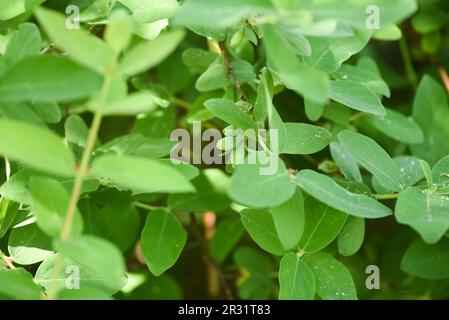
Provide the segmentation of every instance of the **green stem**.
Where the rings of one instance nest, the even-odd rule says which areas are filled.
[[[352,122],[354,122],[371,114],[364,112],[359,112],[350,117],[349,121]]]
[[[84,179],[88,174],[89,165],[92,152],[95,146],[102,119],[101,109],[103,109],[106,105],[110,90],[112,81],[112,75],[108,73],[105,77],[101,94],[98,104],[98,110],[101,112],[96,112],[94,116],[85,147],[78,170],[77,170],[74,183],[70,197],[68,207],[66,213],[63,227],[60,236],[61,240],[68,240],[70,237],[72,226]],[[47,299],[51,300],[55,298],[56,291],[57,279],[62,267],[63,259],[62,255],[58,254],[55,261],[55,265],[52,273],[48,291]]]
[[[174,96],[171,96],[170,99],[170,101],[174,104],[183,108],[184,109],[189,110],[190,106],[190,103],[187,101],[186,101]]]
[[[375,194],[374,197],[375,199],[380,200],[396,199],[399,198],[400,193],[396,193],[392,194]]]
[[[400,49],[405,69],[407,78],[410,84],[413,88],[415,90],[416,90],[418,82],[418,78],[416,73],[414,69],[411,57],[407,43],[405,37],[403,36],[400,41]]]
[[[154,206],[150,205],[140,202],[134,202],[134,206],[140,208],[148,210],[155,210],[160,208],[164,208],[162,207]]]

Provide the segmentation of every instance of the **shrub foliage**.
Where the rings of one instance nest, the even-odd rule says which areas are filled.
[[[11,299],[168,299],[197,298],[290,299],[449,298],[449,121],[447,60],[448,54],[448,3],[444,0],[169,0],[0,0],[0,147],[1,161],[0,244],[0,298]],[[204,159],[212,130],[228,133],[215,142],[220,156],[243,158],[243,162],[209,163]],[[189,133],[188,154],[173,137],[174,132]],[[262,129],[277,135],[246,137],[235,132]],[[254,150],[246,146],[253,141],[262,149],[255,164],[247,161]],[[275,165],[273,171],[262,175],[263,159]],[[183,163],[173,161],[173,150],[182,151]]]

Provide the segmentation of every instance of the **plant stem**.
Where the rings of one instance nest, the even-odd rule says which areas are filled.
[[[91,154],[95,145],[102,118],[101,114],[97,113],[94,116],[94,117],[90,131],[88,137],[86,145],[75,180],[72,191],[65,219],[63,228],[60,236],[61,240],[67,240],[70,236],[71,229],[78,201],[81,193],[81,189],[83,184],[84,178],[87,174],[89,164],[90,160]]]
[[[102,113],[97,111],[94,115],[84,151],[81,160],[79,167],[76,173],[75,180],[70,197],[64,223],[60,236],[61,240],[66,240],[70,238],[71,230],[77,206],[81,192],[84,179],[88,174],[90,160],[92,152],[95,146],[102,119]],[[51,300],[54,299],[56,291],[57,278],[61,270],[63,261],[63,256],[59,253],[56,258],[55,264],[48,289],[47,299]],[[109,94],[112,81],[112,75],[108,73],[105,77],[101,94],[98,104],[98,110],[101,110],[106,105]]]
[[[375,199],[380,200],[396,199],[398,198],[400,194],[399,193],[395,193],[393,194],[375,194],[374,197]]]
[[[134,202],[134,206],[140,208],[148,210],[155,210],[160,208],[164,208],[162,207],[154,206],[150,205],[140,202]]]
[[[219,280],[225,295],[228,300],[234,300],[233,294],[231,289],[229,286],[221,268],[210,256],[208,243],[204,236],[202,235],[197,223],[195,215],[191,212],[190,216],[192,231],[194,235],[200,243],[202,249],[202,253],[203,259],[207,265],[213,268]]]
[[[443,66],[439,66],[438,69],[439,74],[443,82],[448,93],[449,93],[449,76],[447,72],[446,71]]]
[[[10,268],[11,269],[15,269],[15,267],[10,259],[11,258],[8,258],[0,249],[0,259],[6,267]]]
[[[223,42],[219,42],[220,54],[223,58],[224,63],[227,69],[228,74],[232,80],[234,87],[235,88],[237,93],[238,99],[240,99],[244,98],[242,90],[239,82],[235,74],[227,55],[225,46]]]
[[[170,96],[170,101],[174,104],[183,108],[184,109],[189,110],[190,106],[190,103],[187,101],[181,99],[175,96]]]
[[[407,78],[410,84],[413,88],[415,90],[416,90],[418,82],[418,78],[413,66],[412,60],[410,55],[408,46],[405,37],[403,36],[400,41],[400,49],[406,73]]]
[[[354,122],[362,118],[370,115],[369,113],[363,112],[359,112],[350,117],[349,121],[352,122]]]

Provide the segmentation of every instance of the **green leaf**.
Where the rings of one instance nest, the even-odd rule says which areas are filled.
[[[2,284],[0,287],[0,295],[8,297],[12,299],[23,300],[39,300],[42,293],[38,285],[34,284],[32,276],[28,272],[21,268],[19,268],[12,270],[0,269],[0,283]]]
[[[0,204],[0,238],[4,238],[3,237],[12,225],[19,209],[20,205],[19,203],[15,203],[10,201],[10,200],[5,197],[1,199]],[[0,189],[0,192],[3,196],[2,190],[3,189]]]
[[[434,167],[432,168],[431,173],[431,180],[435,183],[442,186],[443,187],[445,187],[449,185],[449,156],[446,156],[436,163]]]
[[[195,88],[199,91],[208,91],[227,88],[225,87],[234,85],[234,79],[232,79],[228,73],[228,68],[225,64],[222,58],[219,58],[206,69],[198,78],[195,84]],[[253,66],[248,62],[244,60],[235,60],[230,63],[230,67],[239,84],[242,85],[248,82],[256,79]]]
[[[261,275],[266,276],[270,274],[273,270],[273,264],[268,255],[260,253],[261,252],[250,247],[240,247],[235,251],[234,256],[234,260],[237,266],[244,268],[248,272],[253,276],[257,276]]]
[[[67,18],[58,12],[40,7],[35,10],[36,17],[50,39],[55,43],[56,47],[64,51],[75,61],[104,75],[110,67],[114,64],[115,60],[114,52],[111,47],[101,40],[82,29],[70,29],[66,27]]]
[[[414,240],[407,249],[403,257],[401,264],[401,269],[408,274],[421,278],[434,280],[447,279],[449,278],[449,239],[444,237],[441,241],[433,245],[426,244],[419,239]]]
[[[274,271],[273,263],[268,257],[249,247],[241,247],[236,250],[234,256],[235,265],[243,269],[242,272],[249,276],[244,278],[238,285],[238,289],[239,295],[244,299],[268,299],[274,290],[277,290],[276,285],[271,278],[271,275]]]
[[[286,168],[281,159],[271,159],[277,163],[276,173],[269,175],[264,175],[262,170],[267,168],[259,164],[245,164],[238,166],[234,174],[231,179],[229,191],[229,196],[235,201],[251,207],[258,208],[274,207],[283,203],[292,197],[295,191],[295,186],[291,182]]]
[[[7,68],[16,63],[30,56],[36,55],[40,53],[41,45],[41,36],[38,28],[34,24],[30,23],[24,23],[19,25],[19,29],[15,31],[8,42],[7,48],[0,61],[0,74],[4,72]]]
[[[392,158],[396,164],[399,169],[401,174],[401,178],[404,184],[404,188],[415,185],[418,182],[424,178],[424,174],[420,164],[421,160],[415,157],[411,156],[400,156]],[[387,188],[383,187],[380,183],[377,178],[373,177],[372,182],[373,188],[379,193],[389,193],[393,191]],[[430,167],[429,172],[430,174]]]
[[[343,146],[346,150],[358,163],[364,167],[376,177],[383,186],[393,191],[400,191],[404,186],[401,176],[400,171],[397,166],[385,150],[381,147],[372,139],[366,136],[348,130],[344,130],[338,134],[338,137]]]
[[[449,197],[432,194],[415,187],[410,187],[401,193],[396,205],[395,212],[395,217],[399,223],[410,225],[414,229],[420,234],[425,242],[430,244],[438,242],[449,228]]]
[[[330,255],[322,252],[321,252],[306,256],[302,259],[310,268],[314,275],[316,283],[316,293],[324,300],[357,300],[357,294],[355,285],[352,277],[350,273],[343,264]]]
[[[37,177],[39,178],[32,178],[30,182],[30,187],[32,199],[32,208],[36,218],[37,225],[48,235],[52,237],[56,237],[60,235],[65,223],[67,209],[69,204],[70,197],[64,186],[54,179]],[[76,235],[81,233],[83,229],[83,220],[78,210],[76,208],[71,229],[71,234]]]
[[[354,27],[350,30],[342,30],[342,36],[336,42],[334,37],[327,38],[328,42],[327,47],[328,45],[329,49],[334,57],[331,61],[330,64],[338,69],[341,64],[355,54],[361,51],[368,43],[372,34],[372,30],[368,30],[364,22],[362,27]],[[361,11],[365,10],[368,5],[373,3],[365,4]],[[364,21],[366,19],[366,15],[362,15],[363,17]],[[318,41],[323,41],[322,39],[318,39]],[[331,70],[328,72],[332,72],[336,70]],[[339,11],[341,12],[341,8]],[[349,35],[347,32],[349,31]],[[319,61],[319,55],[318,58]]]
[[[176,170],[166,165],[160,163],[156,161],[132,156],[123,156],[105,155],[97,158],[93,161],[92,168],[92,175],[100,179],[106,179],[115,184],[129,189],[137,193],[165,192],[172,193],[176,193],[191,192],[195,190],[186,178]]]
[[[71,238],[68,240],[54,240],[53,245],[56,250],[65,257],[66,257],[72,260],[96,274],[100,274],[106,279],[111,282],[116,282],[121,281],[126,271],[125,263],[122,255],[117,247],[104,239],[92,236],[84,235]]]
[[[324,248],[336,239],[343,227],[347,218],[347,215],[328,206],[323,204],[308,195],[305,199],[304,207],[305,215],[305,222],[304,231],[298,245],[303,250],[309,253],[318,251]]]
[[[158,277],[152,276],[148,276],[148,280],[143,283],[133,290],[127,297],[127,299],[134,300],[179,300],[183,299],[183,294],[182,289],[176,280],[171,275],[166,274]],[[140,273],[135,275],[140,276]]]
[[[60,292],[66,289],[68,284],[73,285],[74,277],[79,277],[80,290],[82,288],[96,289],[108,294],[113,294],[119,291],[126,284],[127,280],[125,273],[120,277],[113,279],[106,273],[106,274],[101,270],[100,272],[96,272],[85,266],[66,257],[64,257],[62,261],[60,270],[58,274],[56,274],[55,289]],[[48,291],[54,271],[57,255],[52,255],[39,265],[35,275],[35,282],[44,288]],[[99,255],[103,254],[100,250]]]
[[[29,186],[31,179],[35,177],[40,177],[57,179],[65,187],[68,193],[72,189],[74,182],[74,178],[68,178],[54,177],[41,172],[26,168],[25,168],[12,175],[9,180],[0,187],[0,193],[6,198],[19,203],[31,206],[32,202],[31,192]],[[89,179],[85,179],[80,193],[83,194],[97,190],[99,186],[98,180]]]
[[[429,164],[424,160],[420,160],[419,163],[422,171],[427,183],[428,188],[431,189],[433,188],[433,181],[432,170]]]
[[[157,159],[170,154],[171,150],[175,147],[177,143],[168,139],[152,138],[147,138],[140,134],[130,134],[128,135],[124,135],[110,141],[100,146],[96,151],[102,154],[113,154],[121,156],[127,155],[132,156],[138,156],[144,158]],[[182,163],[178,166],[181,167]]]
[[[188,163],[182,162],[178,162],[174,163],[169,159],[159,159],[158,162],[169,166],[173,168],[183,175],[186,179],[190,180],[194,179],[199,176],[200,170],[196,167]],[[229,177],[225,175],[220,171],[215,169],[207,169],[202,172],[208,176],[214,177],[220,181],[215,181],[217,185],[221,185],[224,186],[228,184]]]
[[[368,88],[375,93],[386,96],[386,97],[390,97],[390,90],[388,86],[385,82],[380,76],[380,75],[370,70],[361,67],[344,64],[340,68],[337,72],[332,75],[337,79],[353,81],[362,84]]]
[[[363,218],[355,217],[349,217],[346,222],[337,239],[338,247],[338,251],[341,255],[346,256],[350,256],[355,254],[361,247],[363,243],[365,235],[365,221]]]
[[[66,120],[64,124],[65,134],[65,139],[67,142],[83,148],[85,147],[89,132],[89,129],[82,118],[77,115],[70,115]]]
[[[383,13],[380,23],[381,28],[393,24],[391,23],[399,22],[406,18],[416,11],[418,7],[416,0],[399,0],[395,1],[377,0],[362,0],[355,2],[351,0],[344,0],[337,2],[308,2],[297,4],[303,10],[313,10],[313,11],[317,17],[325,17],[330,15],[339,21],[346,23],[353,26],[365,27],[368,13],[366,14],[359,14],[360,10],[364,12],[369,5],[374,5],[379,8],[379,12]]]
[[[268,77],[269,75],[267,70],[263,69],[260,77],[260,81],[259,85],[257,89],[257,98],[254,105],[253,114],[255,120],[259,123],[263,123],[266,119],[268,115],[268,111],[272,109],[272,95],[269,86]]]
[[[105,40],[116,53],[119,53],[126,49],[131,41],[133,28],[131,20],[127,14],[122,11],[117,11],[112,13],[111,17],[105,32],[104,37]]]
[[[216,59],[218,56],[216,53],[197,48],[190,48],[185,50],[182,55],[182,59],[185,65],[189,68],[192,73],[204,73],[208,68]]]
[[[102,82],[101,76],[65,58],[56,56],[44,55],[39,55],[26,58],[9,68],[0,78],[0,101],[28,101],[47,102],[55,100],[62,101],[85,98],[96,92],[101,88]]]
[[[250,17],[258,13],[270,13],[273,9],[271,1],[267,0],[247,0],[244,2],[236,0],[218,0],[214,1],[202,0],[188,0],[190,1],[185,1],[178,11],[174,20],[176,24],[186,24],[190,26],[203,26],[209,28],[225,28],[236,24],[246,17]]]
[[[264,36],[264,43],[270,63],[272,63],[280,78],[288,88],[302,95],[309,100],[318,103],[325,103],[329,89],[329,80],[326,74],[307,65],[302,63],[295,55],[289,43],[283,38],[279,31],[274,26],[266,24],[262,28]]]
[[[29,10],[32,10],[36,6],[44,2],[46,0],[17,0],[13,1],[9,0],[0,0],[0,20],[6,20],[14,18],[24,13]]]
[[[422,142],[424,138],[423,133],[421,129],[418,125],[412,118],[408,118],[398,112],[394,111],[390,109],[387,109],[387,115],[379,117],[371,116],[370,115],[369,120],[377,129],[395,140],[409,144],[417,144]]]
[[[63,176],[73,176],[75,165],[74,156],[67,147],[63,144],[62,139],[49,130],[44,129],[22,122],[15,121],[2,118],[0,121],[0,136],[9,138],[7,139],[0,139],[0,154],[7,157],[12,160],[18,161],[36,169],[50,173]]]
[[[256,75],[254,71],[254,67],[250,63],[245,60],[235,60],[230,63],[230,64],[235,76],[237,79],[240,85],[241,85],[256,79]]]
[[[218,223],[217,227],[213,236],[210,242],[209,248],[211,257],[218,263],[223,263],[236,244],[237,244],[243,235],[245,231],[239,218],[230,217],[225,219]]]
[[[312,121],[316,121],[320,119],[323,114],[324,110],[324,104],[316,103],[305,98],[304,102],[305,112],[308,119]]]
[[[143,253],[149,269],[155,276],[159,276],[174,265],[178,259],[185,245],[187,238],[187,234],[183,227],[173,214],[168,211],[162,209],[158,209],[149,213],[147,219],[144,229],[142,231],[141,242]]]
[[[380,116],[384,116],[386,114],[386,110],[378,96],[370,89],[365,84],[351,80],[337,80],[331,81],[330,85],[329,98],[350,108],[356,110]]]
[[[447,100],[447,96],[446,92],[442,86],[429,76],[425,74],[417,90],[413,105],[413,118],[423,131],[424,135],[424,139],[422,143],[411,146],[412,153],[419,158],[427,161],[430,165],[434,165],[438,161],[449,153],[449,141],[447,137],[449,134],[449,128],[445,119],[449,119],[449,106]]]
[[[326,129],[321,127],[315,126],[309,124],[297,123],[285,123],[287,131],[287,135],[288,139],[286,144],[282,153],[293,154],[312,154],[320,151],[326,147],[329,143],[332,137],[331,133]]]
[[[156,109],[155,111],[151,112],[144,117],[140,117],[136,119],[132,132],[135,133],[139,133],[149,138],[165,138],[169,137],[171,133],[176,127],[177,116],[175,107],[170,106],[164,109]]]
[[[332,179],[324,175],[315,172],[311,170],[303,170],[298,174],[297,179],[298,185],[306,192],[317,199],[331,207],[353,216],[372,219],[384,217],[392,214],[390,209],[369,196],[362,194],[351,193],[344,188],[340,186]]]
[[[31,109],[44,121],[47,123],[56,123],[60,122],[62,117],[62,113],[60,108],[58,104],[54,101],[50,101],[48,102],[35,102],[30,104]]]
[[[85,227],[85,234],[89,234],[104,238],[112,242],[116,245],[123,251],[127,250],[136,241],[140,224],[140,218],[139,214],[132,204],[130,198],[122,193],[114,190],[109,190],[101,195],[106,199],[100,203],[100,208],[97,207],[98,197],[96,202],[85,200],[81,200],[79,207],[84,220],[89,222]]]
[[[188,212],[195,211],[199,212],[212,211],[219,211],[228,208],[231,201],[227,195],[227,191],[229,186],[229,178],[220,171],[215,169],[203,170],[203,173],[193,180],[192,183],[197,192],[188,194],[174,194],[169,196],[167,204],[170,209]],[[174,168],[178,167],[176,164]]]
[[[279,272],[279,282],[280,286],[279,295],[279,300],[313,300],[315,296],[315,289],[316,285],[314,275],[311,269],[300,258],[296,253],[288,253],[281,260]]]
[[[383,28],[379,30],[374,33],[373,38],[377,40],[390,41],[396,41],[401,39],[402,35],[402,31],[397,25],[393,24],[391,25]]]
[[[26,122],[41,127],[45,127],[43,121],[39,115],[34,111],[30,104],[25,103],[21,102],[12,102],[0,101],[0,114],[4,117],[13,120]]]
[[[423,6],[420,11],[413,18],[411,22],[415,30],[422,34],[426,34],[437,30],[447,22],[447,16],[435,6]]]
[[[21,265],[31,265],[43,261],[49,256],[53,254],[51,239],[47,236],[33,223],[23,226],[13,228],[10,234],[8,242],[8,250],[14,262]]]
[[[246,209],[241,212],[241,219],[244,226],[252,238],[261,248],[270,253],[276,255],[282,255],[286,250],[282,244],[273,218],[273,214],[266,210]]]
[[[339,142],[330,142],[330,150],[332,157],[339,168],[343,174],[346,178],[351,179],[355,181],[362,182],[362,178],[359,167],[357,163]]]
[[[222,89],[232,84],[231,80],[228,75],[226,66],[219,61],[210,65],[198,78],[195,84],[195,87],[198,91],[203,92],[220,89]]]
[[[153,93],[146,91],[139,91],[141,92],[133,93],[122,99],[115,101],[111,102],[108,106],[100,110],[96,110],[95,106],[92,106],[92,111],[97,111],[106,116],[109,115],[119,115],[124,116],[135,115],[143,113],[147,113],[153,111],[157,106],[155,99],[157,99]]]
[[[132,11],[132,18],[135,23],[139,24],[151,22],[172,17],[178,8],[178,4],[176,0],[120,0],[118,1],[124,5]]]
[[[214,39],[218,41],[222,41],[225,40],[226,36],[227,29],[225,28],[221,28],[206,26],[199,26],[190,24],[186,24],[187,28],[194,32],[195,33],[204,37],[208,37]]]
[[[147,41],[137,44],[126,52],[120,62],[120,70],[123,75],[127,76],[131,76],[152,68],[158,65],[172,53],[173,53],[179,44],[184,39],[185,34],[181,29],[160,34],[155,40]]]
[[[233,102],[225,99],[210,99],[204,103],[205,107],[215,116],[237,128],[244,130],[248,129],[257,130],[257,126],[255,122],[251,119],[252,118]]]
[[[303,233],[305,223],[304,200],[301,191],[297,190],[294,196],[281,205],[272,209],[272,216],[276,230],[283,247],[287,249],[292,248],[297,245]]]
[[[262,72],[261,79],[258,90],[258,95],[255,104],[253,114],[259,124],[263,124],[266,118],[268,118],[268,126],[271,131],[277,134],[275,141],[269,141],[270,148],[276,152],[284,149],[287,142],[287,128],[272,102],[273,99],[271,89],[271,80],[265,68]]]

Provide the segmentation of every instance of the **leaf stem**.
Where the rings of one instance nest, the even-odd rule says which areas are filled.
[[[399,44],[402,57],[407,78],[410,84],[413,88],[415,90],[416,90],[418,82],[418,78],[416,73],[414,69],[411,57],[407,43],[405,37],[403,36],[400,40]]]
[[[183,108],[184,109],[189,110],[191,104],[189,102],[179,98],[175,96],[170,96],[170,101],[174,104]]]
[[[352,122],[354,122],[360,119],[370,115],[369,113],[363,112],[359,112],[350,117],[349,121]]]
[[[229,60],[227,55],[225,46],[223,42],[219,42],[220,55],[224,58],[223,59],[224,63],[227,69],[227,72],[231,79],[236,90],[238,96],[238,100],[244,98],[243,92],[242,92],[240,83],[239,82],[236,75],[235,74],[232,66]]]
[[[399,198],[400,193],[395,193],[391,194],[377,194],[373,195],[375,199],[380,200],[396,199]]]
[[[160,208],[164,208],[162,207],[154,206],[150,205],[140,202],[136,201],[138,202],[134,202],[134,206],[138,208],[140,208],[148,210],[155,210]]]
[[[77,206],[81,192],[84,179],[88,174],[90,160],[92,152],[95,146],[102,120],[102,113],[97,111],[94,115],[84,151],[81,160],[79,167],[76,173],[75,180],[70,197],[64,223],[60,236],[61,240],[66,240],[70,238],[71,230]],[[48,289],[47,299],[52,300],[55,296],[57,278],[62,268],[63,258],[61,254],[58,254],[56,258],[55,264]],[[101,110],[106,105],[110,90],[112,81],[112,74],[107,73],[105,77],[99,101],[98,102],[98,110]]]

